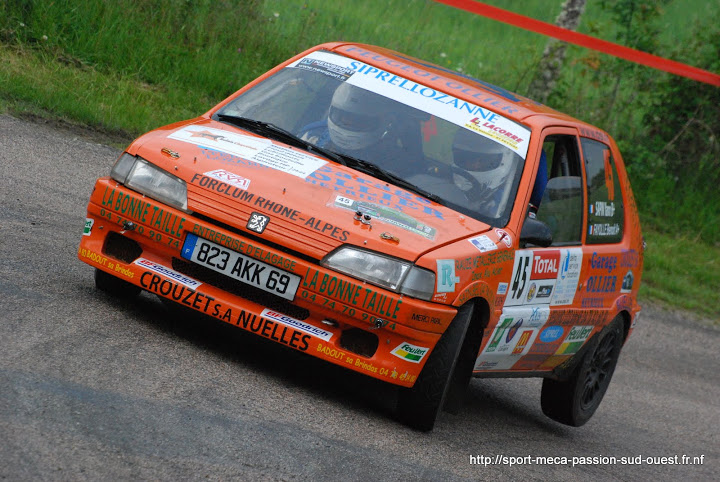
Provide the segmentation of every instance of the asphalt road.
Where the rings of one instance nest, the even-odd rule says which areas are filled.
[[[715,480],[720,470],[720,391],[720,330],[688,320],[687,316],[646,305],[633,336],[625,346],[611,386],[596,416],[581,429],[568,428],[545,418],[540,409],[540,379],[473,380],[462,415],[443,414],[432,434],[417,433],[395,422],[389,414],[395,391],[380,383],[324,363],[223,324],[201,319],[172,319],[157,299],[145,293],[133,303],[118,301],[94,289],[93,270],[75,257],[85,218],[85,207],[94,179],[108,172],[119,151],[73,132],[0,115],[0,357],[0,480],[305,480],[309,479],[374,480],[550,479],[557,480]],[[660,457],[684,458],[702,457],[702,465],[666,465]],[[553,456],[557,465],[540,465],[526,457]],[[495,455],[521,458],[516,465],[496,463]],[[620,458],[641,456],[641,465],[620,465]],[[492,457],[488,465],[471,464],[471,458]],[[589,464],[572,466],[572,457],[584,457]]]

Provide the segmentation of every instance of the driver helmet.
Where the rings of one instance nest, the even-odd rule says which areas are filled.
[[[386,106],[382,96],[344,82],[334,92],[328,116],[328,129],[332,142],[339,147],[348,150],[359,150],[378,142],[385,134],[389,125],[389,119]]]
[[[454,139],[452,148],[454,161],[455,165],[469,172],[486,172],[498,169],[501,165],[503,158],[506,149],[500,144],[482,135],[461,127],[457,132]]]
[[[489,188],[496,188],[503,184],[512,169],[512,151],[501,144],[476,132],[461,127],[455,135],[452,148],[454,164],[472,175],[483,185]]]

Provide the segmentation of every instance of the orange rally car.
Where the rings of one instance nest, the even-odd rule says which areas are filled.
[[[198,118],[159,128],[136,139],[92,190],[78,259],[96,268],[96,287],[118,295],[131,296],[143,290],[300,351],[398,386],[397,418],[416,429],[431,430],[441,409],[456,411],[471,377],[543,377],[542,412],[562,423],[579,427],[593,415],[607,389],[621,349],[640,311],[636,299],[643,263],[643,242],[632,192],[616,143],[604,131],[495,86],[388,50],[361,44],[321,44],[279,65]]]

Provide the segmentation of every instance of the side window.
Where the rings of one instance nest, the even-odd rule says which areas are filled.
[[[619,243],[623,237],[624,219],[624,214],[622,194],[615,164],[610,148],[606,144],[586,138],[581,138],[581,144],[587,173],[588,210],[587,236],[586,240],[587,244]]]
[[[536,218],[545,223],[550,229],[553,235],[553,246],[576,245],[581,243],[583,214],[583,189],[577,138],[570,135],[548,135],[543,142],[543,151],[546,158],[547,168],[547,183],[540,204],[537,208]]]

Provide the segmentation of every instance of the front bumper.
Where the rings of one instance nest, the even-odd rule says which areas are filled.
[[[243,234],[241,230],[218,225],[208,220],[172,208],[128,189],[108,177],[97,181],[89,202],[86,226],[78,251],[79,260],[153,293],[276,342],[358,372],[401,386],[412,387],[437,340],[456,314],[455,308],[403,296],[326,269],[308,257],[292,252],[292,244],[282,250]],[[284,300],[182,258],[181,251],[187,234],[194,234],[228,249],[302,277],[293,300]]]

